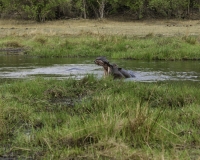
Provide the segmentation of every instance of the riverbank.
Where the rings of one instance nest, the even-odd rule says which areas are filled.
[[[0,83],[0,129],[0,157],[6,158],[33,159],[116,159],[179,159],[198,159],[200,155],[199,149],[200,145],[199,133],[200,123],[199,97],[200,93],[199,88],[193,85],[182,82],[168,83],[146,83],[115,81],[109,79],[97,79],[92,76],[87,76],[79,81],[71,79],[61,80],[38,78],[30,80],[17,80]]]
[[[1,54],[24,54],[33,56],[48,57],[95,57],[101,55],[110,58],[121,58],[145,60],[200,60],[199,43],[200,25],[198,21],[154,21],[132,22],[119,22],[104,20],[105,21],[71,20],[48,22],[40,24],[34,22],[18,21],[1,21],[2,26],[0,35],[1,39],[0,42]],[[10,52],[9,50],[13,51],[15,52]]]

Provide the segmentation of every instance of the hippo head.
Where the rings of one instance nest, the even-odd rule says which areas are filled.
[[[104,57],[97,57],[94,62],[96,64],[103,67],[104,71],[104,76],[108,76],[110,73],[110,64],[108,60]]]
[[[94,62],[96,64],[100,66],[104,66],[103,67],[105,66],[109,66],[110,65],[108,60],[104,57],[97,57]]]
[[[99,66],[101,66],[105,69],[104,70],[108,71],[108,69],[110,65],[109,61],[105,58],[107,57],[97,57],[94,62],[96,64]]]

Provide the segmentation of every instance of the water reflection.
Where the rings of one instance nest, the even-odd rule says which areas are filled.
[[[0,56],[0,79],[7,78],[29,78],[37,76],[52,77],[60,78],[61,79],[70,77],[74,77],[78,79],[82,78],[87,74],[93,74],[100,78],[103,75],[103,71],[101,67],[97,66],[92,62],[95,58],[43,58],[23,56]],[[135,71],[136,78],[125,79],[127,80],[142,81],[166,81],[173,80],[178,81],[176,80],[200,81],[200,61],[174,61],[176,62],[168,61],[159,61],[147,62],[143,61],[123,60],[110,59],[110,61],[117,64],[121,67],[131,70]]]

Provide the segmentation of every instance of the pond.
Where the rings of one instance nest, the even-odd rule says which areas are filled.
[[[0,79],[15,78],[32,78],[37,76],[50,77],[55,77],[59,79],[65,79],[71,77],[79,79],[83,77],[88,74],[93,74],[99,78],[103,77],[103,68],[94,64],[94,58],[42,58],[26,56],[14,55],[0,55]],[[160,81],[193,81],[200,82],[200,61],[138,61],[134,60],[114,59],[109,59],[110,63],[115,63],[119,66],[125,69],[132,70],[134,71],[136,78],[131,78],[126,80],[139,81],[151,82]]]

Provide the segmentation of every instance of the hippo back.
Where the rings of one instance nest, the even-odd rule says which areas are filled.
[[[135,77],[134,72],[130,70],[126,70],[122,68],[118,68],[120,72],[124,75],[124,77],[128,78]]]

